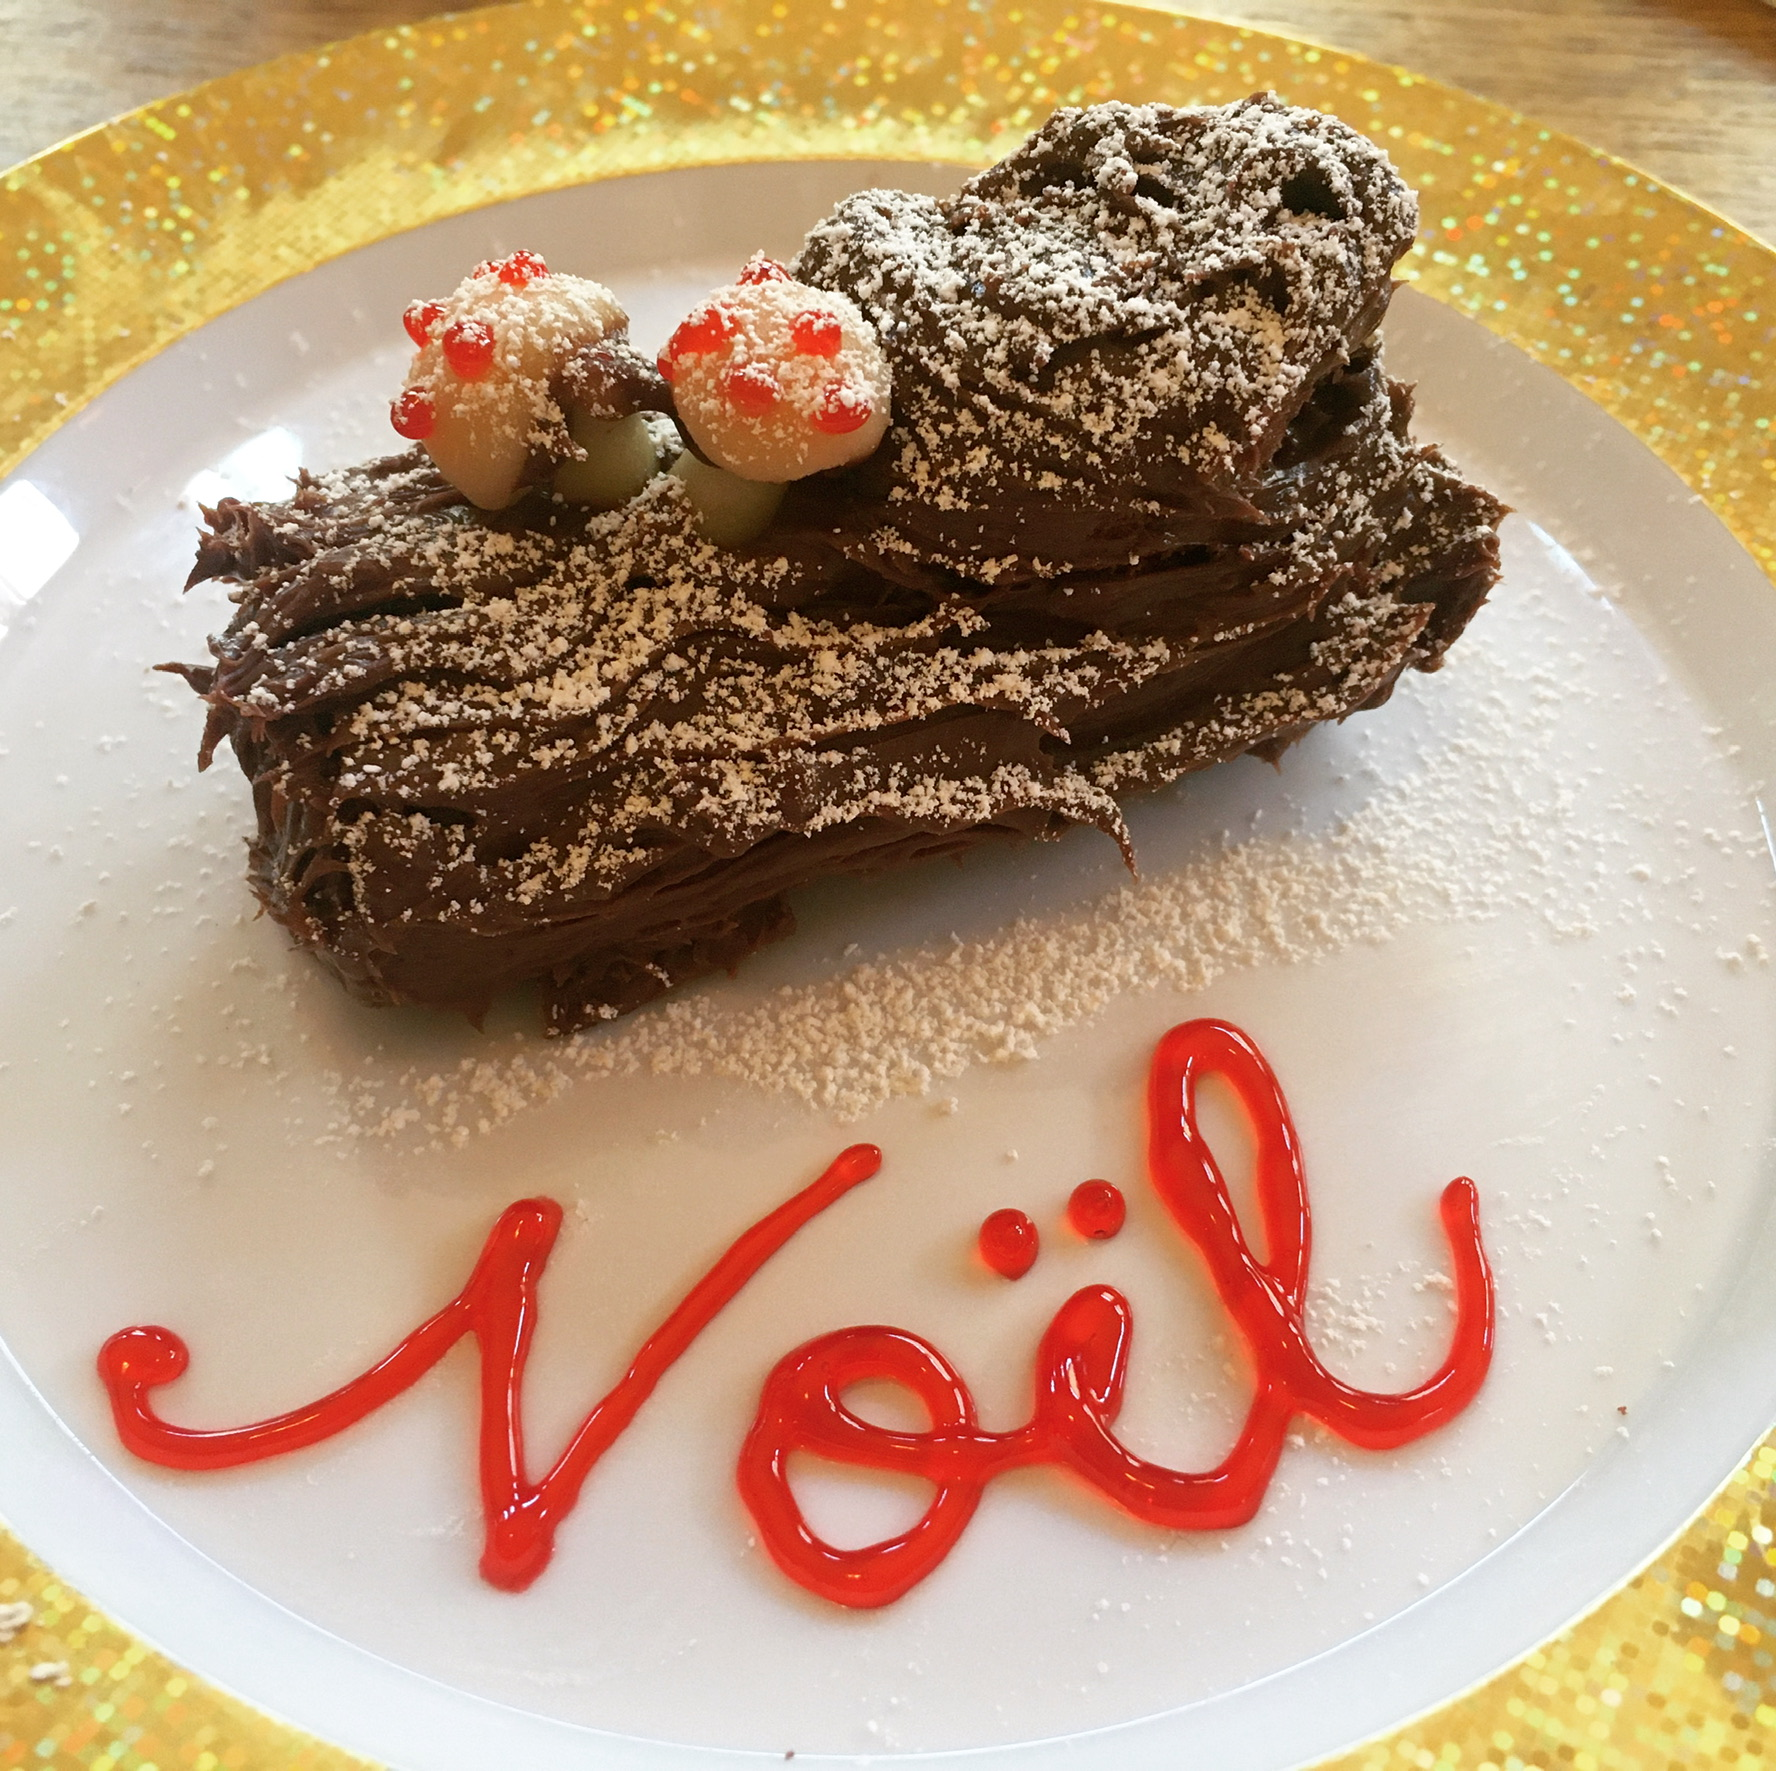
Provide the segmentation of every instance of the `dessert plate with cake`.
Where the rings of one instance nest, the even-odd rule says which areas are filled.
[[[402,1766],[711,1765],[768,1757],[1279,1768],[1324,1758],[1468,1689],[1558,1629],[1660,1551],[1776,1416],[1776,1314],[1755,1278],[1770,1249],[1772,852],[1763,815],[1776,613],[1751,549],[1625,425],[1455,306],[1395,284],[1438,189],[1414,193],[1373,132],[1270,94],[1152,93],[1043,107],[991,155],[695,154],[382,226],[167,343],[44,440],[0,494],[13,611],[0,648],[4,1124],[0,1516],[62,1576],[177,1662],[345,1754]]]

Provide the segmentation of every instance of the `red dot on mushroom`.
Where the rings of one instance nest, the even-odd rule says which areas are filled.
[[[672,377],[666,365],[675,364],[685,356],[709,353],[719,350],[737,330],[737,323],[733,315],[719,306],[711,305],[688,317],[675,329],[660,359],[660,366],[669,381]]]
[[[443,354],[450,369],[463,380],[483,379],[491,369],[495,352],[495,339],[491,328],[479,320],[464,319],[453,322],[442,337]]]
[[[549,275],[546,263],[539,254],[525,250],[518,250],[497,265],[497,274],[501,282],[510,286],[522,288],[532,281]]]
[[[809,310],[797,315],[791,323],[791,337],[795,350],[800,354],[825,358],[835,357],[842,346],[842,325],[835,315]]]
[[[756,417],[765,415],[776,406],[781,392],[778,382],[768,369],[756,364],[744,364],[731,369],[721,378],[721,394],[733,408],[744,415]]]
[[[412,441],[420,441],[431,435],[435,427],[435,408],[431,395],[423,386],[408,387],[393,403],[390,412],[392,426],[398,434]]]
[[[546,263],[540,255],[526,250],[518,250],[501,259],[485,259],[475,266],[472,275],[479,277],[495,277],[509,286],[522,288],[532,281],[548,275]]]
[[[826,388],[810,417],[810,422],[814,429],[828,435],[845,435],[857,430],[870,421],[874,409],[867,394],[846,384],[835,383]]]
[[[780,263],[761,254],[757,254],[743,267],[736,280],[741,286],[791,280],[787,269]]]
[[[436,301],[415,301],[408,306],[403,315],[403,325],[410,338],[416,346],[422,347],[430,341],[432,331],[443,312],[443,304]]]

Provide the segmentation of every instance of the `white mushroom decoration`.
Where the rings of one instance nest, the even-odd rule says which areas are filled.
[[[563,387],[572,383],[576,361],[603,346],[626,350],[627,315],[610,290],[589,279],[551,273],[540,255],[522,250],[481,264],[444,300],[416,302],[406,310],[403,323],[419,350],[390,414],[396,432],[425,446],[438,470],[475,504],[490,511],[507,507],[541,468],[580,469],[562,494],[601,503],[632,494],[658,467],[650,445],[634,447],[645,428],[639,417],[591,415],[563,404]],[[587,461],[609,447],[623,466],[618,474],[587,472]]]
[[[390,416],[399,435],[424,444],[440,473],[483,510],[503,509],[538,483],[563,500],[610,509],[632,496],[660,469],[659,423],[642,415],[670,412],[691,444],[671,469],[687,488],[702,534],[721,545],[740,545],[767,527],[788,482],[859,461],[875,451],[890,424],[890,372],[873,329],[848,297],[794,281],[782,265],[760,254],[680,324],[653,365],[628,343],[626,314],[610,291],[594,281],[550,272],[538,254],[521,251],[478,265],[447,299],[412,303],[403,321],[419,351]]]
[[[717,290],[677,328],[658,360],[659,371],[672,387],[679,421],[707,460],[744,480],[777,485],[864,459],[880,444],[890,420],[891,374],[873,329],[849,297],[794,281],[782,265],[760,254],[748,263],[734,284]]]

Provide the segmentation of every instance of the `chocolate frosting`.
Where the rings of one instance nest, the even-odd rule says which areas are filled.
[[[474,512],[416,451],[303,481],[286,505],[219,504],[192,577],[237,579],[239,606],[208,667],[179,667],[210,705],[203,761],[227,738],[255,790],[251,883],[268,909],[362,996],[480,1011],[513,984],[540,982],[554,1032],[613,1016],[790,930],[785,894],[803,881],[1092,824],[1129,849],[1116,796],[1251,749],[1272,756],[1314,724],[1384,700],[1404,667],[1434,668],[1496,578],[1499,505],[1409,438],[1410,394],[1384,375],[1374,335],[1414,223],[1413,200],[1378,150],[1336,121],[1261,98],[1213,111],[1107,105],[1059,113],[1020,150],[946,201],[875,190],[847,199],[809,235],[794,274],[850,296],[877,327],[894,374],[895,421],[880,449],[857,467],[796,483],[768,531],[739,550],[701,541],[681,483],[663,474],[622,510],[594,514],[536,493],[503,513]],[[654,404],[660,392],[632,363],[600,366],[602,397]]]

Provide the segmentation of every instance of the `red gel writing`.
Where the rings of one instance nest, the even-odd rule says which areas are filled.
[[[182,1375],[190,1359],[185,1342],[164,1327],[132,1327],[108,1338],[97,1359],[120,1437],[135,1455],[167,1467],[205,1471],[259,1461],[317,1443],[351,1426],[407,1389],[467,1334],[476,1337],[481,1357],[480,1481],[486,1518],[481,1573],[494,1586],[521,1591],[541,1573],[551,1557],[556,1529],[575,1505],[592,1468],[628,1425],[662,1377],[727,1303],[800,1228],[881,1167],[876,1147],[858,1144],[844,1151],[817,1181],[748,1229],[700,1280],[638,1353],[625,1376],[591,1410],[552,1469],[534,1486],[526,1480],[521,1384],[537,1314],[536,1285],[560,1230],[561,1207],[548,1199],[521,1200],[501,1214],[462,1292],[370,1370],[311,1405],[240,1428],[204,1431],[172,1425],[156,1416],[148,1394]]]
[[[1183,1472],[1137,1458],[1114,1437],[1131,1353],[1132,1314],[1121,1293],[1101,1285],[1077,1291],[1051,1320],[1036,1353],[1033,1415],[1025,1427],[999,1434],[981,1428],[967,1383],[932,1345],[907,1331],[869,1325],[820,1336],[788,1355],[769,1374],[737,1468],[740,1490],[778,1567],[810,1591],[849,1607],[881,1606],[901,1596],[933,1571],[966,1527],[989,1480],[1006,1469],[1045,1462],[1072,1471],[1134,1517],[1170,1530],[1232,1527],[1251,1519],[1261,1502],[1293,1415],[1307,1415],[1361,1448],[1392,1449],[1447,1423],[1471,1401],[1491,1362],[1495,1303],[1471,1180],[1452,1181],[1440,1202],[1455,1269],[1457,1314],[1450,1352],[1439,1369],[1415,1389],[1392,1395],[1358,1391],[1325,1371],[1303,1329],[1311,1225],[1302,1160],[1285,1101],[1268,1064],[1245,1034],[1222,1022],[1201,1019],[1174,1029],[1160,1042],[1149,1076],[1149,1171],[1159,1199],[1202,1256],[1222,1302],[1242,1332],[1256,1372],[1252,1407],[1234,1448],[1214,1470]],[[463,1290],[368,1371],[308,1406],[237,1429],[177,1427],[155,1414],[150,1393],[180,1377],[190,1361],[186,1343],[165,1327],[133,1327],[110,1337],[97,1358],[121,1441],[142,1459],[197,1472],[251,1463],[312,1445],[348,1428],[405,1390],[470,1334],[481,1352],[480,1482],[486,1519],[481,1572],[494,1586],[524,1589],[549,1563],[556,1531],[597,1463],[671,1367],[731,1299],[801,1227],[880,1168],[880,1151],[863,1144],[844,1151],[818,1180],[744,1232],[638,1351],[626,1375],[594,1406],[547,1475],[528,1482],[521,1408],[522,1380],[538,1309],[537,1286],[561,1225],[561,1207],[548,1199],[520,1200],[500,1216]],[[938,1492],[909,1532],[857,1550],[835,1549],[808,1528],[786,1478],[794,1451],[928,1479]],[[1223,1076],[1241,1100],[1257,1136],[1257,1194],[1270,1258],[1254,1258],[1195,1116],[1195,1090],[1203,1075]],[[932,1425],[920,1433],[869,1424],[843,1406],[850,1385],[882,1379],[901,1383],[923,1402]]]
[[[981,1224],[977,1246],[982,1259],[994,1271],[1010,1281],[1021,1278],[1030,1270],[1039,1252],[1039,1236],[1035,1225],[1025,1213],[1015,1208],[1003,1208],[990,1214]]]
[[[1126,1203],[1120,1190],[1107,1180],[1095,1179],[1081,1183],[1070,1195],[1067,1210],[1068,1221],[1079,1236],[1092,1240],[1104,1240],[1114,1237],[1123,1227],[1126,1216]]]
[[[1026,1426],[999,1434],[981,1428],[967,1384],[935,1347],[902,1329],[865,1325],[821,1336],[789,1354],[769,1375],[736,1472],[741,1493],[775,1562],[792,1580],[831,1601],[853,1607],[879,1607],[902,1596],[935,1570],[966,1528],[989,1481],[1005,1470],[1042,1462],[1070,1470],[1135,1518],[1169,1530],[1233,1527],[1254,1517],[1294,1415],[1307,1415],[1360,1448],[1394,1448],[1444,1425],[1470,1402],[1491,1363],[1495,1311],[1493,1283],[1480,1238],[1476,1189],[1465,1177],[1443,1190],[1441,1214],[1455,1269],[1457,1313],[1450,1351],[1439,1369],[1414,1389],[1394,1395],[1360,1391],[1329,1374],[1308,1343],[1303,1321],[1310,1242],[1310,1215],[1301,1153],[1284,1097],[1266,1061],[1245,1033],[1223,1022],[1200,1019],[1171,1030],[1158,1045],[1149,1078],[1149,1169],[1154,1188],[1176,1224],[1199,1250],[1221,1300],[1245,1339],[1255,1370],[1254,1400],[1238,1440],[1221,1464],[1203,1473],[1174,1470],[1136,1457],[1114,1437],[1131,1353],[1132,1319],[1127,1301],[1111,1287],[1089,1286],[1070,1297],[1051,1322],[1036,1353],[1033,1414]],[[936,1486],[931,1506],[908,1531],[860,1549],[835,1548],[811,1530],[787,1480],[788,1459],[799,1450],[851,1465],[916,1476]],[[1256,1135],[1256,1188],[1270,1258],[1260,1263],[1248,1247],[1221,1173],[1196,1123],[1195,1090],[1203,1075],[1221,1075],[1239,1097]],[[900,1382],[922,1403],[932,1424],[924,1431],[891,1430],[866,1421],[844,1406],[844,1391],[867,1380]]]

